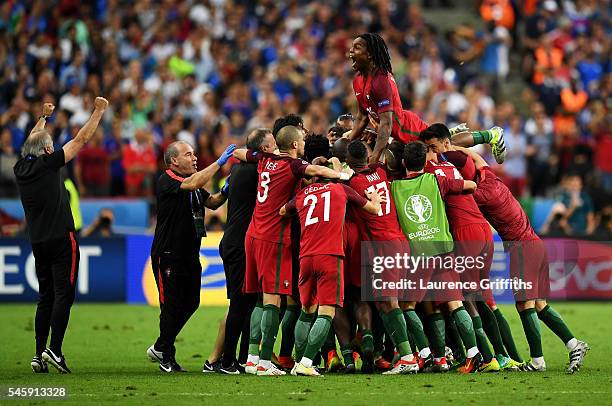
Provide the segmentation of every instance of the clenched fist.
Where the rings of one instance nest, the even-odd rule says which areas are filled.
[[[107,102],[109,101],[102,97],[96,97],[94,104],[95,109],[98,110],[104,111],[107,107],[109,103]]]
[[[42,114],[47,117],[51,116],[53,113],[55,107],[53,103],[44,103],[43,105]]]

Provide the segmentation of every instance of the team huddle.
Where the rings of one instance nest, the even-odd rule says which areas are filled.
[[[380,35],[367,33],[355,38],[349,54],[356,75],[352,85],[360,108],[354,122],[344,114],[326,136],[308,134],[299,116],[291,115],[278,119],[272,132],[262,129],[255,132],[250,148],[233,150],[233,156],[243,162],[257,165],[256,205],[244,240],[245,265],[242,292],[259,298],[250,314],[248,357],[239,368],[228,363],[221,372],[234,373],[244,372],[260,376],[291,375],[319,376],[321,359],[328,371],[356,372],[357,359],[361,359],[361,372],[391,374],[456,371],[463,373],[509,370],[546,371],[541,341],[540,320],[562,340],[569,352],[568,374],[578,371],[589,347],[573,335],[559,314],[545,302],[549,293],[548,264],[545,246],[535,233],[523,209],[482,157],[467,148],[479,144],[490,144],[495,159],[501,164],[506,154],[502,128],[471,132],[464,124],[450,129],[441,123],[428,126],[414,112],[403,110],[386,46]],[[495,303],[491,289],[480,282],[488,280],[493,256],[493,226],[509,252],[513,292],[531,357],[525,361],[517,349],[507,321]],[[433,263],[458,263],[469,257],[479,264],[476,271],[460,272],[451,266],[425,267],[408,272],[393,263],[384,269],[384,280],[374,283],[373,260],[418,254],[434,259]],[[272,353],[280,325],[283,333],[279,357]],[[206,362],[205,372],[215,370]],[[342,361],[337,351],[336,338],[339,344]],[[222,354],[231,360],[236,354]],[[236,179],[232,173],[231,190]],[[397,286],[418,286],[408,289]]]

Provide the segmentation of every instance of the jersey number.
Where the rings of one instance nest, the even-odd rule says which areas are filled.
[[[268,196],[268,193],[269,189],[268,185],[270,182],[270,176],[269,172],[262,172],[260,175],[260,184],[263,189],[263,193],[258,192],[257,196],[257,200],[261,203],[265,202]]]
[[[314,224],[318,223],[319,219],[318,217],[312,217],[313,212],[318,201],[317,195],[307,195],[303,202],[303,206],[309,205],[305,223],[305,227]],[[323,221],[328,222],[330,218],[330,190],[321,194],[323,198],[324,202],[324,208]]]
[[[377,192],[376,193],[380,194],[381,189],[383,191],[386,202],[383,207],[382,204],[378,214],[378,216],[388,215],[390,212],[390,204],[389,191],[387,186],[387,182],[383,181],[375,185],[372,185],[366,189],[366,192],[370,194]],[[383,211],[384,208],[384,213]]]
[[[457,180],[463,180],[463,178],[455,166],[453,169],[454,178]],[[435,172],[435,174],[439,176],[446,177],[445,172],[441,169],[436,169]]]

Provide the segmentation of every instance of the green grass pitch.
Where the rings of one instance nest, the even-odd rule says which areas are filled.
[[[325,404],[371,405],[378,401],[387,404],[481,404],[496,405],[525,404],[572,405],[583,403],[602,405],[612,403],[612,368],[607,360],[612,352],[612,303],[558,303],[554,304],[578,337],[587,341],[591,348],[581,372],[571,376],[564,374],[567,354],[562,342],[543,326],[543,342],[548,371],[544,373],[507,372],[461,376],[456,373],[395,376],[327,374],[324,378],[232,376],[200,373],[201,366],[212,347],[219,321],[226,309],[205,307],[200,308],[177,339],[177,359],[190,373],[164,376],[146,357],[145,352],[157,336],[158,310],[153,307],[109,304],[77,304],[73,309],[64,349],[72,375],[62,375],[53,370],[47,375],[31,373],[29,363],[34,351],[33,329],[34,305],[0,305],[2,317],[0,371],[0,387],[4,391],[9,387],[67,387],[68,398],[57,403],[96,404],[108,401],[136,404],[194,404],[198,402],[225,404],[292,404],[307,401]],[[523,356],[528,357],[527,347],[518,316],[511,306],[502,306]],[[30,398],[23,403],[42,404],[46,400]],[[0,398],[0,404],[14,404],[5,398]]]

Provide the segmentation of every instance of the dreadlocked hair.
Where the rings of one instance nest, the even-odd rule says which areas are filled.
[[[373,59],[373,63],[380,69],[387,73],[393,73],[391,63],[391,59],[388,48],[383,38],[379,34],[373,33],[365,33],[358,36],[365,40],[367,45],[367,48]]]

